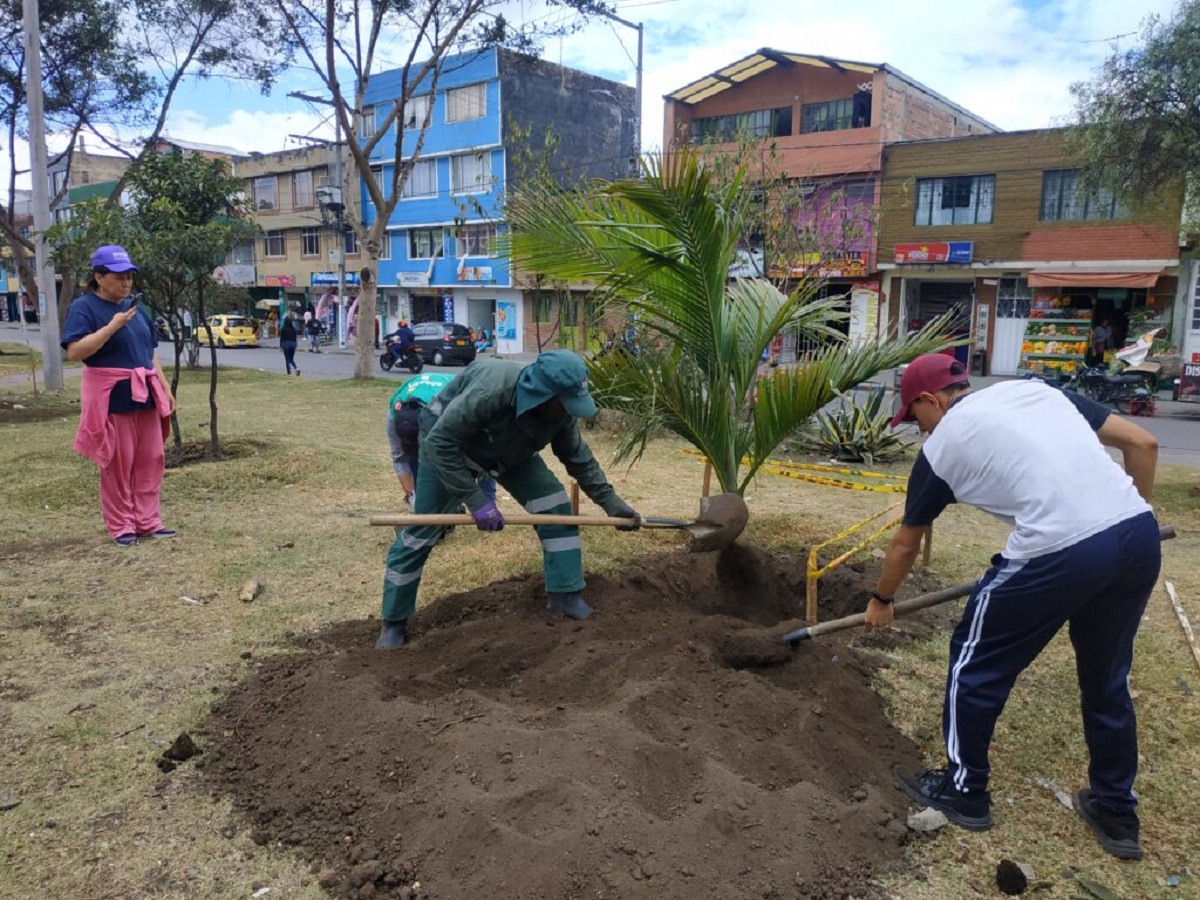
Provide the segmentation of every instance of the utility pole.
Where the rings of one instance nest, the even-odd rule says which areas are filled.
[[[49,205],[48,164],[46,147],[40,45],[40,13],[38,0],[23,0],[23,12],[27,74],[27,99],[31,161],[32,194],[35,255],[35,273],[38,289],[36,301],[43,340],[42,357],[44,383],[47,390],[60,391],[63,387],[63,370],[54,271],[49,267],[45,233],[51,225]]]
[[[597,14],[637,31],[636,79],[635,86],[635,113],[633,119],[633,152],[631,162],[632,175],[637,178],[640,174],[642,110],[643,96],[643,42],[644,30],[643,23],[633,23],[613,13],[598,9]]]
[[[345,190],[343,169],[341,119],[335,114],[335,140],[332,145],[327,140],[308,138],[315,142],[323,143],[328,147],[332,147],[334,158],[335,180],[337,191],[335,216],[336,226],[335,250],[338,263],[338,329],[339,347],[344,349],[348,343],[347,305],[345,290],[346,273],[345,258]],[[296,91],[287,96],[318,105],[335,106],[332,100]]]

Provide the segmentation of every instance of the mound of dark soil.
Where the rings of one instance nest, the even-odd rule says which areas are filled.
[[[250,821],[254,840],[292,845],[315,860],[324,886],[340,897],[502,898],[695,899],[873,897],[875,876],[902,863],[906,802],[892,783],[891,766],[918,762],[914,748],[888,724],[868,683],[869,667],[845,641],[827,638],[802,646],[786,665],[750,670],[730,669],[718,647],[731,632],[795,617],[803,607],[804,561],[738,546],[719,555],[666,554],[632,564],[621,579],[593,578],[587,594],[598,613],[583,624],[551,617],[543,610],[541,578],[513,580],[438,601],[414,618],[416,640],[399,651],[374,651],[377,622],[345,623],[311,640],[306,652],[268,661],[213,712],[203,770],[215,791],[230,796]],[[873,577],[843,569],[822,580],[822,609],[827,618],[860,609]]]

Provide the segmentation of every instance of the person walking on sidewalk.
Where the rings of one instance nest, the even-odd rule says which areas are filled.
[[[972,393],[963,364],[941,353],[918,357],[901,376],[901,407],[891,426],[914,419],[928,436],[912,468],[902,525],[889,543],[877,585],[867,604],[866,625],[879,628],[892,622],[894,596],[917,556],[924,531],[950,503],[967,503],[1014,525],[1005,547],[974,587],[952,639],[942,719],[947,767],[911,774],[897,772],[901,788],[914,800],[943,812],[950,821],[972,831],[991,828],[988,752],[995,724],[1017,677],[1066,624],[1075,653],[1091,785],[1074,795],[1074,808],[1109,854],[1126,859],[1142,858],[1133,784],[1138,763],[1136,718],[1128,684],[1135,633],[1158,577],[1161,554],[1159,529],[1150,505],[1157,460],[1156,438],[1092,400],[1033,381],[1009,381]],[[1111,459],[1104,447],[1121,451],[1124,469]]]
[[[321,326],[320,321],[315,315],[307,319],[305,326],[305,330],[306,336],[309,342],[309,352],[321,352],[319,344],[320,340]]]
[[[291,375],[294,369],[296,375],[300,376],[300,371],[295,362],[295,354],[298,342],[297,330],[290,316],[284,318],[284,321],[279,331],[280,339],[280,347],[285,359],[286,374]]]
[[[129,301],[136,267],[122,247],[109,245],[98,248],[91,258],[92,274],[88,291],[76,299],[68,310],[61,343],[69,359],[83,362],[80,422],[74,445],[77,451],[95,461],[100,471],[100,501],[104,524],[118,546],[130,546],[145,538],[174,538],[175,531],[163,526],[160,509],[160,494],[165,468],[164,445],[175,401],[155,352],[157,342],[152,321],[136,302]]]
[[[580,434],[577,419],[595,416],[596,406],[588,391],[587,368],[582,358],[571,351],[558,350],[541,353],[533,363],[488,359],[473,362],[420,412],[420,467],[416,477],[415,513],[454,513],[465,502],[480,531],[499,531],[506,525],[502,514],[479,481],[489,473],[530,513],[571,514],[569,495],[539,455],[547,444],[585,494],[612,516],[629,519],[628,531],[639,527],[641,517],[613,489]],[[400,648],[408,639],[407,620],[412,616],[426,559],[443,534],[441,526],[408,526],[398,534],[387,555],[382,608],[383,626],[376,647],[382,649]],[[585,583],[578,526],[536,526],[543,550],[548,610],[575,619],[586,619],[594,610],[581,596]]]

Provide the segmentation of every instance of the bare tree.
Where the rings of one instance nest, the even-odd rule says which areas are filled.
[[[577,27],[589,14],[609,7],[598,0],[547,0],[547,5],[566,12],[571,24],[537,24],[515,28],[504,18],[502,0],[412,0],[400,3],[367,2],[363,0],[273,0],[300,55],[323,82],[351,159],[341,186],[344,196],[357,195],[360,177],[374,214],[353,223],[368,263],[362,270],[356,328],[359,335],[372,333],[377,307],[378,262],[388,223],[416,161],[421,157],[434,105],[425,105],[423,120],[408,127],[410,103],[415,95],[435,92],[446,66],[466,61],[463,55],[491,46],[505,45],[527,52],[535,52],[540,38]],[[377,105],[372,130],[364,134],[362,113],[370,76],[386,69],[398,70],[400,91],[382,116],[383,107]],[[359,341],[356,348],[355,378],[373,378],[375,358],[371,341]],[[384,140],[391,140],[390,155],[396,164],[378,174],[372,171],[370,160]]]

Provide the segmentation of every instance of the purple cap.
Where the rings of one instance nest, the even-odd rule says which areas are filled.
[[[93,269],[103,267],[111,272],[118,273],[130,271],[141,271],[134,265],[125,249],[116,245],[106,245],[100,247],[93,253],[90,264]]]

